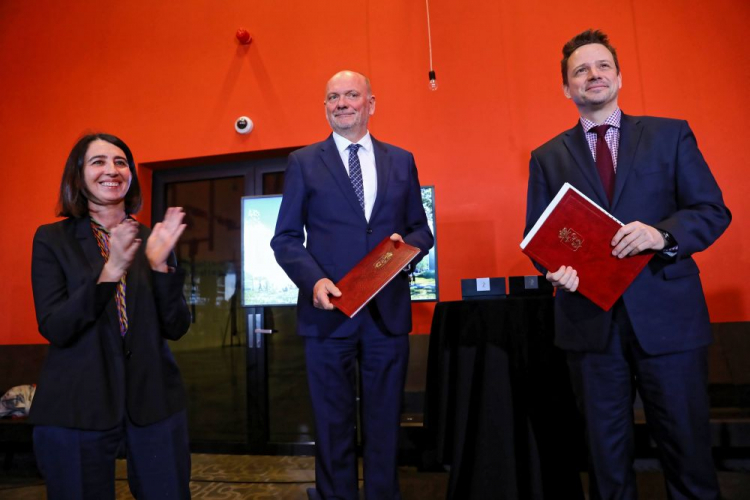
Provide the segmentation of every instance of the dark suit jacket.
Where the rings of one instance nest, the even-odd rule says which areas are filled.
[[[369,223],[365,217],[331,135],[327,140],[290,153],[285,179],[284,193],[274,236],[271,243],[278,263],[299,288],[298,309],[298,331],[302,336],[343,337],[353,332],[361,320],[361,314],[350,320],[340,311],[325,311],[314,308],[312,302],[313,287],[318,280],[327,277],[336,283],[382,240],[398,232],[406,241],[422,250],[415,263],[433,246],[433,239],[422,204],[419,179],[412,154],[400,148],[372,139],[377,171],[377,195]],[[392,334],[407,334],[411,329],[411,307],[407,274],[401,273],[374,298],[386,327]]]
[[[125,338],[121,337],[115,301],[116,283],[96,283],[104,263],[88,218],[84,218],[71,218],[39,227],[34,238],[32,260],[32,282],[39,332],[51,343],[30,414],[31,423],[89,430],[110,429],[122,423],[126,411],[135,424],[145,425],[157,422],[185,408],[185,397],[180,375],[165,339],[176,340],[185,335],[190,323],[190,315],[182,293],[184,272],[158,273],[151,270],[144,253],[150,229],[140,226],[138,237],[144,240],[128,272],[126,294],[129,328]]]
[[[580,123],[532,152],[527,203],[526,234],[564,183],[569,182],[624,223],[638,221],[672,233],[680,248],[674,259],[657,254],[624,293],[623,300],[640,344],[650,355],[690,349],[708,344],[711,338],[708,313],[697,266],[691,255],[707,248],[721,235],[731,221],[731,214],[724,204],[721,192],[697,146],[695,138],[686,121],[651,117],[635,117],[622,114],[616,183],[612,203],[608,202]],[[556,343],[567,350],[600,351],[606,346],[612,313],[603,311],[580,294],[561,291],[556,296]]]

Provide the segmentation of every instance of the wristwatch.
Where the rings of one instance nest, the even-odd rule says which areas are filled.
[[[661,230],[658,230],[662,237],[664,241],[664,247],[661,251],[668,251],[677,245],[677,243],[673,236],[669,232]]]

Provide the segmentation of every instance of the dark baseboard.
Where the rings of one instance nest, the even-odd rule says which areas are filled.
[[[0,395],[4,394],[8,389],[19,385],[36,384],[38,381],[42,366],[47,354],[48,344],[25,344],[23,345],[0,345],[0,385]]]

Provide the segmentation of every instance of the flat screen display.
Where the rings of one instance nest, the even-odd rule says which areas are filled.
[[[274,233],[282,196],[277,194],[268,196],[248,196],[242,198],[242,304],[246,307],[277,306],[296,306],[298,289],[276,262],[270,243]],[[435,246],[415,267],[414,280],[410,284],[412,301],[438,301],[437,264]],[[434,186],[422,187],[422,200],[431,230],[435,235]]]
[[[436,252],[437,238],[435,224],[435,209],[434,186],[424,186],[421,188],[422,202],[427,216],[428,224],[435,238],[435,243],[428,253],[417,265],[413,274],[413,280],[410,285],[411,297],[412,301],[438,301],[437,258]]]
[[[242,197],[242,304],[247,307],[260,306],[296,305],[298,289],[276,262],[270,243],[273,236],[282,198],[281,194],[269,196]]]

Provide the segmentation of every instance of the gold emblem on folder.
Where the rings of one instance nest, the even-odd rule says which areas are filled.
[[[561,242],[566,245],[570,247],[573,251],[577,251],[583,244],[583,237],[574,230],[569,228],[564,228],[559,231],[558,236]]]
[[[387,252],[375,262],[374,266],[375,268],[379,268],[383,266],[393,257],[393,253],[391,252]]]

